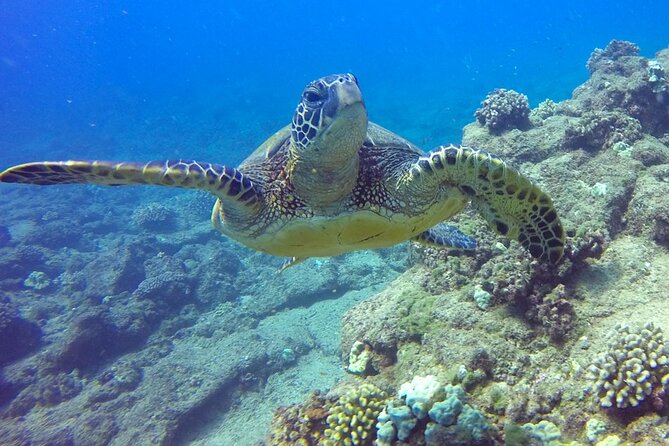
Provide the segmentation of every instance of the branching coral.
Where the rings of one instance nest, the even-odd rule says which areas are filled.
[[[482,103],[482,108],[475,111],[475,116],[480,124],[488,128],[488,130],[494,133],[500,133],[505,130],[516,128],[523,129],[529,126],[529,117],[530,111],[528,97],[513,90],[500,89],[496,89],[488,95]]]
[[[614,407],[621,408],[636,407],[649,397],[656,409],[661,409],[667,386],[669,386],[669,346],[666,346],[662,330],[650,323],[639,329],[633,329],[626,325],[620,323],[609,336],[608,341],[609,350],[599,355],[588,368],[587,378],[591,381],[589,389],[595,396],[600,405],[605,408]]]
[[[324,431],[324,439],[320,444],[324,446],[334,446],[339,445],[350,446],[371,445],[374,437],[374,427],[378,416],[385,406],[387,398],[384,392],[372,384],[365,383],[359,386],[352,387],[339,398],[333,402],[326,403],[325,407],[329,414],[326,419],[327,427]]]

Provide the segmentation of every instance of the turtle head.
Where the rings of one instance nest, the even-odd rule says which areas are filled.
[[[368,120],[366,110],[356,77],[351,74],[335,74],[318,79],[308,84],[303,91],[292,120],[291,131],[291,153],[292,157],[310,165],[315,169],[340,168],[355,158],[366,136]]]

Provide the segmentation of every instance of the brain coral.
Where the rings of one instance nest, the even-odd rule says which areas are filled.
[[[487,127],[490,132],[496,133],[515,128],[522,129],[529,126],[529,118],[530,110],[528,97],[513,90],[500,89],[496,89],[488,94],[486,98],[482,103],[482,107],[475,112],[475,116],[479,123]]]
[[[588,368],[586,377],[591,381],[589,388],[601,406],[607,408],[611,407],[624,408],[637,406],[648,397],[652,398],[655,408],[661,408],[661,401],[669,384],[669,347],[665,345],[663,334],[660,328],[649,323],[640,329],[631,329],[628,325],[618,324],[608,338],[608,350],[596,357]]]

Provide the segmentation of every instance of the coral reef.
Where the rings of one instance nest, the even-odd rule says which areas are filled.
[[[423,376],[415,376],[411,382],[402,384],[398,393],[398,398],[389,402],[378,418],[376,446],[391,446],[396,438],[405,442],[411,442],[413,438],[423,436],[425,444],[434,446],[443,444],[460,445],[476,445],[491,444],[490,425],[482,413],[467,403],[464,389],[459,386],[447,385],[443,387],[433,375]]]
[[[38,346],[42,336],[42,332],[38,325],[29,320],[22,318],[16,305],[12,304],[11,300],[7,297],[0,297],[0,366],[15,360],[27,354]]]
[[[534,125],[541,125],[547,119],[552,116],[556,115],[558,111],[558,107],[556,103],[550,99],[546,99],[540,103],[537,107],[531,110],[529,118],[531,123]]]
[[[619,112],[589,112],[583,114],[578,121],[566,129],[565,138],[565,147],[569,149],[574,149],[595,150],[612,148],[614,145],[622,143],[629,146],[641,138],[641,125],[638,120]]]
[[[46,273],[39,271],[32,271],[28,276],[23,283],[25,287],[34,289],[35,290],[43,290],[51,285],[51,281]]]
[[[325,407],[325,399],[315,392],[303,403],[280,408],[276,410],[273,416],[269,432],[269,441],[272,446],[290,446],[294,445],[303,446],[317,445],[323,438],[321,430],[328,413]]]
[[[133,212],[131,219],[132,223],[139,228],[149,231],[171,231],[175,229],[176,225],[176,215],[174,211],[166,206],[159,203],[150,203],[139,207]]]
[[[486,98],[481,104],[482,107],[476,110],[475,115],[478,122],[492,133],[498,133],[515,128],[520,129],[524,129],[528,127],[530,123],[529,119],[530,111],[528,97],[513,90],[501,89],[496,89],[488,94]]]
[[[596,48],[590,56],[586,64],[586,67],[591,74],[599,70],[615,69],[616,67],[613,62],[619,61],[618,60],[623,57],[634,56],[639,56],[639,47],[631,42],[618,40],[612,40],[605,49]]]
[[[662,330],[650,323],[641,328],[635,329],[623,324],[618,324],[608,337],[608,350],[597,356],[587,370],[587,377],[591,382],[589,389],[603,408],[614,407],[621,409],[637,406],[648,399],[656,410],[662,409],[667,387],[669,383],[669,347],[665,346]]]
[[[362,342],[356,340],[351,347],[349,355],[347,370],[351,373],[360,375],[365,373],[370,361],[370,348]]]
[[[371,445],[374,438],[374,428],[377,419],[385,404],[387,397],[383,391],[371,384],[364,383],[344,390],[339,398],[333,402],[327,401],[324,406],[329,414],[326,419],[327,426],[323,433],[324,438],[321,446],[334,446],[338,445],[351,446]]]

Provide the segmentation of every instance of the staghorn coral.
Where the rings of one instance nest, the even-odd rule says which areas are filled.
[[[482,103],[482,107],[475,112],[475,116],[479,123],[487,128],[492,133],[498,133],[515,128],[524,129],[529,126],[529,117],[530,111],[528,97],[513,90],[501,89],[496,89],[488,94],[486,98]]]
[[[618,324],[608,338],[609,350],[598,355],[588,368],[586,378],[590,380],[589,390],[593,393],[598,403],[605,408],[613,407],[622,408],[635,407],[650,397],[654,407],[657,411],[662,408],[662,400],[669,385],[669,347],[665,345],[663,334],[660,328],[649,322],[642,329],[633,329],[624,324]]]
[[[387,399],[386,394],[375,385],[364,383],[358,386],[354,386],[345,391],[339,398],[331,402],[326,402],[324,406],[329,413],[326,419],[327,427],[324,431],[324,439],[319,443],[323,446],[334,446],[339,445],[350,446],[371,445],[375,434],[374,427],[378,416],[385,406]]]

